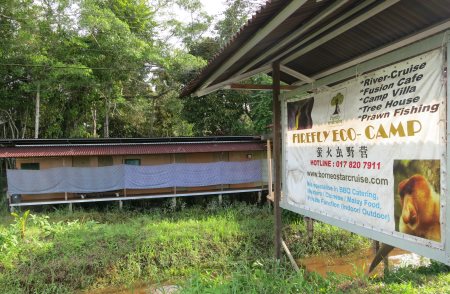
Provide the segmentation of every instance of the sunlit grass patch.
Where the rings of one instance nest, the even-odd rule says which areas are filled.
[[[184,208],[178,211],[164,208],[139,211],[76,211],[72,213],[57,211],[47,214],[31,213],[28,219],[23,240],[13,217],[5,216],[5,222],[0,225],[0,293],[71,293],[88,292],[99,289],[131,289],[137,286],[179,285],[184,293],[353,293],[392,292],[441,293],[450,291],[448,268],[438,263],[433,263],[428,267],[398,269],[383,278],[367,278],[361,273],[355,278],[338,275],[330,275],[326,278],[303,271],[296,273],[284,257],[279,261],[273,260],[273,214],[269,208],[245,204],[237,204],[223,207],[217,205]],[[365,248],[371,244],[368,240],[332,226],[317,222],[314,227],[314,237],[308,241],[305,220],[297,214],[283,212],[283,237],[296,258],[327,252],[330,258]]]

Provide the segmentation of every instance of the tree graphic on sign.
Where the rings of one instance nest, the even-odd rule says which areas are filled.
[[[344,98],[343,94],[339,92],[332,98],[331,103],[332,106],[335,106],[335,110],[333,114],[334,115],[336,115],[340,113],[340,111],[339,104],[340,106],[343,102]]]

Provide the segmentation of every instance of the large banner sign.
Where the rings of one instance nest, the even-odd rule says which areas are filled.
[[[443,249],[445,214],[445,181],[446,127],[444,55],[440,49],[413,58],[378,70],[297,100],[290,100],[285,103],[284,140],[284,201],[293,206],[421,244]]]

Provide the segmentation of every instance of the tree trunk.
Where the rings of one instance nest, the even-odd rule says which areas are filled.
[[[97,111],[95,107],[94,107],[90,110],[92,111],[93,127],[93,137],[96,138],[97,138]]]
[[[105,115],[104,132],[104,138],[109,138],[109,121],[110,103],[108,97],[105,102]]]
[[[35,132],[34,137],[36,140],[39,136],[39,129],[40,111],[40,83],[38,83],[37,86],[37,90],[35,102]]]
[[[149,137],[153,137],[154,131],[155,113],[156,99],[153,99],[152,101],[151,114],[149,123]]]

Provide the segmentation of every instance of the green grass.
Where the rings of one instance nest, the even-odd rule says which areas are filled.
[[[448,289],[449,276],[445,266],[435,263],[431,267],[419,269],[405,269],[391,274],[383,279],[352,278],[334,275],[325,279],[315,274],[295,273],[289,263],[284,259],[279,262],[273,261],[273,213],[266,207],[238,204],[221,208],[213,203],[204,207],[190,207],[175,212],[169,209],[151,209],[143,211],[76,211],[72,213],[57,211],[45,215],[32,212],[27,221],[24,240],[13,217],[3,216],[0,226],[0,293],[74,293],[112,287],[132,289],[136,285],[176,284],[182,286],[182,293],[282,293],[393,292],[418,291],[426,293],[436,293],[440,289]],[[293,254],[297,258],[322,252],[341,255],[370,245],[366,239],[325,224],[316,223],[314,240],[308,241],[306,237],[306,226],[302,218],[292,213],[283,212],[283,235]]]

